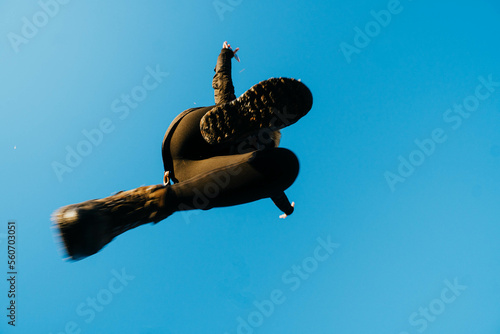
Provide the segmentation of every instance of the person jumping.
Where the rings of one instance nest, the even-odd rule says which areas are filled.
[[[279,130],[296,122],[312,108],[312,93],[300,80],[285,78],[272,78],[258,83],[236,98],[231,77],[231,58],[239,59],[236,54],[240,48],[234,49],[225,41],[218,57],[212,84],[214,90],[215,106],[192,108],[184,111],[175,118],[167,130],[163,140],[162,153],[164,168],[163,184],[141,187],[127,191],[122,191],[108,197],[65,206],[55,211],[53,215],[54,226],[59,232],[65,251],[70,259],[79,260],[97,253],[115,237],[128,230],[147,223],[157,223],[178,211],[234,206],[270,197],[283,214],[279,218],[284,218],[294,212],[294,203],[290,203],[284,191],[292,185],[298,175],[299,165],[297,157],[290,150],[278,147],[281,135]]]

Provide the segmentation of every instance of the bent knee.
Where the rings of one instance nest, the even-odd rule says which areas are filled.
[[[255,155],[251,162],[252,166],[260,172],[268,177],[270,182],[275,183],[283,190],[291,186],[297,177],[299,172],[299,162],[297,156],[291,151],[285,148],[271,148],[256,152]]]

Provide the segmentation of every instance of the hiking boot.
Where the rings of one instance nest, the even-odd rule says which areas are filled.
[[[65,251],[71,260],[79,260],[96,253],[118,235],[137,226],[151,222],[158,222],[169,216],[172,212],[163,212],[163,198],[165,193],[163,184],[154,186],[146,186],[127,191],[122,191],[114,195],[101,199],[91,200],[63,207],[55,211],[52,218],[56,229],[58,227]]]
[[[258,132],[262,129],[278,130],[294,123],[309,112],[312,106],[312,95],[309,89],[300,81],[288,78],[271,78],[255,85],[233,101],[215,106],[204,115],[200,122],[200,128],[203,138],[210,144],[217,144],[241,139]]]

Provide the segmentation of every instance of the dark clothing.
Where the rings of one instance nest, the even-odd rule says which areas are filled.
[[[297,158],[291,151],[281,148],[269,147],[269,142],[264,149],[251,149],[243,142],[213,145],[208,144],[201,135],[199,126],[201,118],[214,106],[188,109],[177,116],[168,129],[163,140],[162,153],[165,171],[170,171],[170,178],[174,183],[167,192],[171,194],[175,205],[179,210],[206,209],[242,204],[270,197],[280,209],[287,214],[291,214],[293,209],[284,192],[294,181],[298,174],[299,166]],[[219,55],[212,84],[214,90],[215,103],[220,104],[235,100],[234,89],[231,78],[231,59],[234,53],[228,49],[223,49]]]

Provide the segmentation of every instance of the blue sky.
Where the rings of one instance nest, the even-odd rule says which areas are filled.
[[[0,123],[0,183],[2,187],[0,218],[1,279],[1,333],[229,333],[376,333],[384,334],[449,333],[499,333],[500,282],[499,208],[500,192],[500,70],[498,41],[500,5],[493,0],[457,1],[402,0],[309,2],[292,0],[271,2],[236,0],[183,2],[173,1],[122,2],[31,0],[20,3],[1,2]],[[296,152],[302,166],[298,179],[286,193],[296,204],[296,212],[285,221],[269,199],[237,207],[176,214],[155,226],[147,225],[120,236],[98,254],[77,263],[63,262],[52,234],[50,216],[58,207],[162,181],[161,140],[172,119],[184,109],[213,104],[212,76],[216,58],[225,39],[240,50],[241,63],[233,63],[233,78],[237,96],[262,79],[281,76],[301,78],[314,94],[314,107],[306,117],[283,132],[282,146]],[[7,324],[7,222],[17,223],[16,329]],[[119,99],[134,93],[141,98],[129,107]],[[145,90],[144,78],[152,72],[158,73]],[[103,134],[90,142],[87,137],[97,129]],[[84,152],[84,156],[67,158],[70,151]]]

